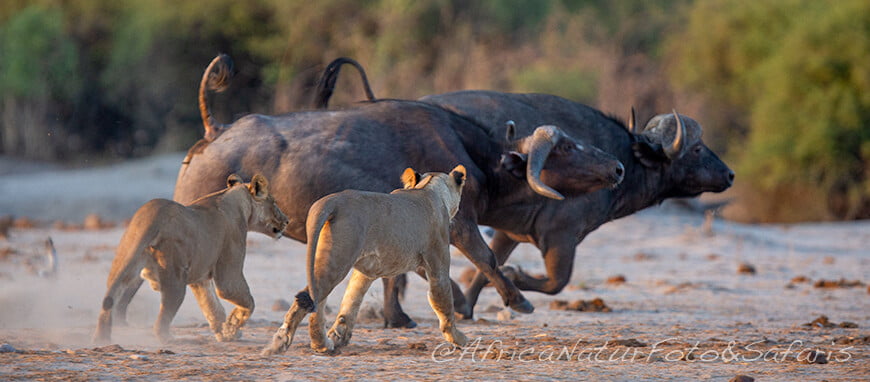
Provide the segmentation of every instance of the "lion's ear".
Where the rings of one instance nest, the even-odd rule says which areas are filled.
[[[252,179],[250,188],[253,195],[259,198],[263,198],[269,195],[268,186],[268,180],[264,176],[260,174],[256,174]]]
[[[233,187],[234,186],[243,182],[242,178],[238,175],[234,173],[234,174],[229,175],[227,179],[227,188]]]
[[[451,175],[457,185],[462,185],[464,182],[466,178],[466,170],[464,166],[462,165],[458,165],[451,171]]]
[[[405,189],[411,189],[415,187],[420,180],[421,176],[416,171],[409,167],[402,173],[401,180]]]

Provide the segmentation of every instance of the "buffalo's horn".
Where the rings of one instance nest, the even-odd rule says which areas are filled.
[[[638,134],[641,132],[637,131],[636,132],[637,127],[636,120],[636,116],[634,107],[632,105],[631,109],[628,129],[630,133],[634,134]]]
[[[679,155],[684,145],[684,138],[686,134],[685,127],[681,121],[680,117],[674,109],[673,113],[676,120],[677,126],[674,139],[672,145],[665,147],[664,151],[666,155],[669,159],[676,159]]]
[[[562,201],[565,197],[555,190],[544,184],[540,178],[541,172],[548,157],[552,149],[556,144],[563,133],[556,126],[548,125],[537,127],[531,138],[531,141],[528,146],[528,162],[526,172],[527,181],[530,187],[537,193],[546,197]]]
[[[514,121],[513,120],[509,120],[505,122],[506,128],[506,139],[508,143],[513,142],[516,132],[516,125]]]

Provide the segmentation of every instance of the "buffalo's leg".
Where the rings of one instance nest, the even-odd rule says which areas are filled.
[[[456,219],[451,228],[451,240],[454,245],[469,258],[478,270],[482,271],[487,278],[492,282],[501,296],[505,305],[520,313],[530,313],[534,311],[534,307],[525,298],[517,288],[499,269],[495,256],[483,239],[476,225],[467,221]],[[473,310],[474,306],[469,298],[469,309]]]
[[[576,244],[571,244],[542,248],[547,276],[543,277],[534,277],[518,270],[516,273],[516,285],[524,290],[531,290],[553,295],[560,292],[569,283],[572,273]]]
[[[226,319],[226,314],[224,308],[220,303],[215,292],[213,282],[210,278],[197,283],[189,284],[202,312],[209,324],[211,330],[219,341],[222,340],[221,333],[223,329],[223,324]]]
[[[519,243],[511,239],[501,231],[496,231],[490,243],[491,248],[499,265],[503,265],[509,257],[513,250],[517,247]],[[477,301],[482,290],[488,283],[487,277],[478,269],[473,279],[466,292],[465,296],[468,306],[472,307],[476,305]],[[468,309],[468,314],[464,314],[460,311],[464,319],[470,319],[474,316],[472,309]]]
[[[336,348],[346,346],[351,338],[356,319],[365,294],[374,280],[357,270],[353,270],[344,296],[341,305],[340,310],[332,327],[329,331],[327,335],[333,342]]]
[[[403,311],[399,301],[399,297],[402,291],[401,285],[407,281],[405,273],[391,278],[382,278],[384,293],[384,324],[385,328],[413,328],[418,325]]]

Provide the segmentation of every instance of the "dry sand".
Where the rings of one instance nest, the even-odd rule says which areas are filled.
[[[571,286],[557,296],[526,292],[537,311],[527,316],[500,311],[498,294],[486,288],[476,309],[476,321],[460,321],[459,328],[476,341],[462,350],[452,351],[441,339],[434,314],[428,306],[424,281],[411,276],[404,308],[421,326],[412,330],[383,329],[378,313],[383,294],[378,282],[366,296],[365,313],[349,345],[337,356],[315,355],[308,347],[307,327],[303,323],[290,350],[284,355],[265,357],[258,355],[281,321],[284,312],[271,310],[276,299],[290,299],[304,284],[304,245],[288,239],[275,240],[251,233],[245,272],[258,306],[240,342],[216,343],[190,293],[173,323],[174,342],[162,345],[150,334],[160,297],[144,285],[130,305],[129,327],[115,327],[112,346],[98,348],[90,342],[114,249],[124,229],[120,227],[89,231],[51,228],[55,219],[78,223],[91,211],[116,222],[125,219],[143,202],[155,197],[170,197],[181,155],[175,154],[107,167],[66,171],[25,165],[26,172],[6,170],[0,188],[0,216],[12,213],[42,222],[36,229],[13,228],[8,239],[0,239],[0,345],[0,380],[66,379],[71,380],[140,380],[439,379],[529,380],[568,379],[614,380],[701,379],[726,380],[741,374],[761,380],[857,380],[870,378],[870,295],[867,287],[814,288],[818,280],[870,281],[870,222],[787,225],[747,225],[715,220],[712,237],[701,233],[702,216],[670,208],[651,209],[608,224],[592,234],[578,247]],[[549,309],[554,300],[588,300],[602,298],[611,312],[580,312]],[[521,245],[509,262],[532,274],[544,272],[540,254],[531,246]],[[41,265],[45,238],[52,237],[59,257],[58,275],[46,278],[30,272]],[[858,328],[803,326],[824,314],[835,324],[851,322]],[[470,263],[456,254],[451,271],[457,279]],[[327,303],[336,311],[345,284],[341,284]],[[811,349],[825,355],[827,363],[807,363]],[[737,273],[741,263],[751,264],[756,273]],[[810,282],[791,281],[801,275]]]

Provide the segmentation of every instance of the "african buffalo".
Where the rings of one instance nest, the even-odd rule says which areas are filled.
[[[535,211],[518,211],[500,216],[495,234],[490,245],[500,264],[505,262],[519,242],[528,242],[539,248],[544,259],[547,277],[535,277],[516,269],[509,273],[516,286],[521,289],[553,294],[560,292],[570,280],[577,246],[587,235],[605,223],[659,203],[668,198],[696,196],[704,192],[721,192],[731,186],[735,174],[701,141],[702,127],[694,120],[676,113],[654,116],[642,129],[636,128],[633,108],[628,128],[622,122],[591,107],[556,96],[543,94],[517,94],[480,90],[456,92],[422,97],[420,101],[446,108],[475,121],[487,128],[491,135],[498,135],[504,129],[503,120],[514,120],[520,129],[543,124],[558,125],[573,138],[590,143],[615,156],[626,166],[625,181],[617,188],[603,189],[597,192],[571,197],[559,202],[543,201]],[[350,59],[343,58],[330,64],[321,81],[314,102],[315,107],[325,108],[332,93],[339,67]],[[471,312],[486,281],[479,271],[465,295]],[[363,77],[363,83],[370,101],[374,98],[360,65],[355,64]],[[488,225],[494,222],[479,218],[479,224]],[[385,301],[385,305],[394,305],[393,301]]]
[[[493,255],[477,228],[478,221],[503,229],[498,221],[522,211],[532,212],[556,199],[560,199],[615,186],[622,180],[623,166],[612,156],[567,136],[554,126],[541,126],[530,130],[526,137],[506,143],[503,134],[491,135],[491,131],[472,120],[432,104],[415,101],[384,100],[341,111],[313,111],[292,113],[278,116],[248,115],[228,125],[216,124],[207,106],[206,90],[220,90],[225,84],[228,58],[220,55],[211,62],[203,77],[199,99],[206,136],[191,148],[180,169],[174,195],[176,201],[186,203],[222,187],[228,174],[237,173],[244,177],[260,172],[268,177],[278,205],[290,217],[285,235],[305,243],[305,222],[310,205],[323,196],[346,189],[385,192],[401,187],[399,176],[407,166],[428,171],[446,171],[461,163],[467,168],[467,180],[462,195],[462,202],[451,227],[451,243],[466,255],[495,285],[507,305],[521,312],[531,312],[534,308],[499,270]],[[396,326],[409,325],[413,322],[402,312],[392,323]]]

